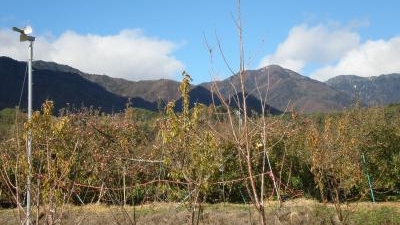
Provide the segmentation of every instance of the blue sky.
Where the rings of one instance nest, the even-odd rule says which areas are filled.
[[[28,24],[32,26],[36,37],[34,52],[34,58],[68,65],[89,73],[101,74],[133,80],[141,80],[165,78],[179,80],[184,69],[192,76],[194,84],[217,79],[223,79],[231,75],[219,52],[218,40],[231,69],[238,70],[239,48],[235,19],[237,15],[237,0],[204,0],[194,1],[174,0],[164,1],[160,0],[82,1],[18,0],[20,1],[3,1],[0,10],[0,55],[8,56],[18,60],[27,60],[27,43],[19,43],[18,35],[10,29],[14,26],[23,27]],[[326,1],[320,0],[282,0],[278,1],[258,0],[241,0],[241,15],[244,35],[245,65],[247,69],[255,69],[272,64],[277,64],[318,80],[323,81],[333,76],[343,74],[355,74],[366,77],[388,73],[400,72],[400,15],[398,11],[400,3],[394,0],[369,1],[347,0]],[[206,43],[212,50],[210,55]]]

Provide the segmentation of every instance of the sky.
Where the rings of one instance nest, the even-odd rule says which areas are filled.
[[[71,66],[87,73],[102,74],[134,81],[156,79],[171,79],[179,81],[183,70],[190,74],[195,84],[227,78],[239,69],[240,49],[237,25],[239,15],[243,32],[244,64],[247,69],[258,69],[272,64],[276,64],[317,80],[324,81],[334,76],[352,74],[365,77],[400,72],[400,1],[394,0],[337,0],[333,1],[323,0],[241,0],[239,14],[237,0],[115,0],[70,0],[66,1],[42,0],[0,0],[0,56],[6,56],[22,61],[28,60],[28,42],[20,43],[18,33],[11,30],[14,26],[22,28],[29,25],[33,28],[32,36],[36,37],[34,44],[34,60],[50,61]]]

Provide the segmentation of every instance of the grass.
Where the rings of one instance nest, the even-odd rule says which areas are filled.
[[[128,206],[124,207],[100,205],[95,204],[83,206],[68,206],[61,220],[62,224],[83,224],[87,225],[102,224],[144,224],[148,225],[163,224],[190,224],[190,215],[185,205],[176,203],[153,203],[139,206]],[[266,203],[266,214],[269,224],[334,224],[335,211],[333,206],[329,204],[322,204],[313,200],[303,199],[295,199],[290,201],[284,202],[283,207],[279,209],[276,208],[276,202],[270,201]],[[400,202],[378,203],[367,203],[366,202],[343,205],[343,212],[346,224],[352,225],[363,224],[371,225],[375,224],[384,225],[400,225]],[[253,206],[241,204],[222,203],[218,204],[206,204],[202,214],[200,224],[232,225],[239,224],[259,224],[258,216]],[[19,224],[15,217],[16,213],[16,209],[2,209],[0,212],[0,224]],[[45,224],[43,220],[40,224]]]
[[[376,204],[368,203],[360,203],[357,210],[353,213],[349,213],[349,219],[351,223],[348,224],[359,224],[372,225],[377,224],[386,225],[393,224],[400,225],[400,202],[391,202],[387,203],[374,203]]]

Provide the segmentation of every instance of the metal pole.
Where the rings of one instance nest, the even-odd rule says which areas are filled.
[[[26,207],[26,225],[30,225],[31,203],[31,193],[32,161],[32,135],[31,130],[28,130],[27,150],[28,170],[27,182]],[[29,50],[28,71],[28,121],[31,119],[32,115],[32,69],[33,47],[33,41],[29,41]]]
[[[13,26],[12,30],[20,33],[20,42],[29,41],[29,47],[28,51],[29,55],[28,66],[28,121],[30,121],[32,116],[32,70],[33,48],[33,43],[36,38],[32,36],[28,36],[28,34],[32,33],[32,29],[29,25],[23,29],[18,28]],[[30,225],[31,221],[30,222],[31,206],[31,190],[32,168],[32,133],[30,129],[28,129],[27,140],[27,154],[28,172],[27,176],[26,195],[26,220],[25,218],[26,225]]]

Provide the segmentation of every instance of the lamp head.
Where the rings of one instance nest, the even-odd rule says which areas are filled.
[[[28,25],[28,26],[24,27],[26,28],[20,29],[16,27],[11,28],[15,31],[20,33],[20,39],[21,43],[23,41],[34,41],[35,39],[36,38],[32,36],[28,36],[28,34],[31,34],[33,30],[32,31],[32,27]]]
[[[26,35],[31,34],[33,32],[32,27],[28,25],[29,26],[27,26],[23,29],[23,33]]]

